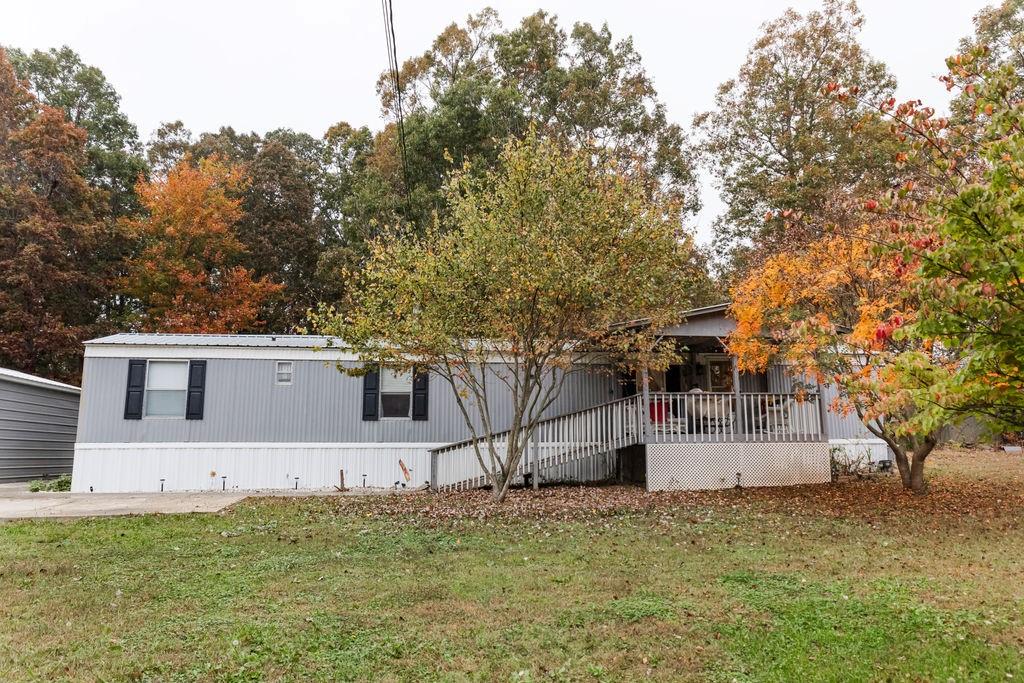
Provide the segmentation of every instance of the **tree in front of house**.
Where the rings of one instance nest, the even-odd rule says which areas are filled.
[[[282,286],[266,278],[256,278],[240,263],[245,250],[234,231],[243,214],[237,195],[244,181],[241,171],[217,158],[205,159],[194,165],[187,156],[162,177],[140,182],[137,191],[145,211],[144,217],[124,221],[125,228],[141,240],[144,246],[139,254],[128,262],[128,272],[122,283],[125,290],[141,303],[140,326],[147,330],[166,332],[236,333],[256,330],[264,326],[259,314],[268,299],[279,295]]]
[[[826,0],[822,8],[803,15],[791,10],[765,25],[736,77],[719,86],[714,109],[694,119],[702,155],[715,177],[727,209],[715,223],[715,244],[725,262],[726,274],[739,276],[763,258],[817,236],[797,230],[805,223],[785,221],[782,217],[802,213],[837,224],[846,219],[842,213],[832,213],[832,199],[842,193],[867,194],[893,186],[898,169],[893,162],[897,146],[875,105],[891,95],[896,83],[884,64],[869,57],[857,39],[864,19],[854,4],[843,0]],[[858,89],[861,98],[848,100],[841,106],[821,92],[830,81]]]
[[[737,321],[736,331],[728,338],[728,349],[736,355],[742,370],[763,371],[771,358],[781,358],[820,383],[837,387],[838,398],[829,409],[845,414],[856,413],[870,432],[887,443],[892,450],[903,486],[917,493],[925,491],[924,463],[937,442],[938,421],[921,421],[921,416],[932,409],[933,387],[949,378],[956,368],[956,359],[928,340],[902,334],[901,330],[915,323],[921,306],[915,266],[905,262],[890,249],[878,246],[889,239],[890,222],[861,213],[863,223],[853,230],[828,233],[799,249],[770,256],[734,288],[731,312]]]
[[[671,200],[651,199],[644,180],[610,162],[595,163],[591,148],[567,148],[534,132],[505,144],[493,169],[478,175],[465,168],[451,176],[445,191],[451,212],[424,234],[406,231],[385,234],[371,244],[371,253],[345,314],[323,311],[316,324],[318,331],[341,338],[368,363],[394,369],[425,368],[450,384],[471,434],[477,438],[477,459],[491,481],[495,500],[503,500],[530,437],[545,410],[554,403],[567,377],[580,370],[595,351],[657,364],[666,362],[672,351],[662,348],[652,331],[675,319],[688,302],[692,247],[689,237],[680,231],[680,206]],[[508,392],[511,415],[492,413],[495,390]],[[511,418],[507,451],[494,441],[495,426]],[[615,323],[646,317],[650,325],[624,328]]]
[[[69,122],[61,110],[40,104],[15,73],[4,51],[0,48],[0,365],[48,377],[73,381],[80,375],[80,343],[85,339],[108,328],[100,303],[111,283],[111,273],[101,257],[108,235],[97,216],[103,215],[104,193],[90,186],[83,174],[87,166],[85,131]]]
[[[919,265],[921,312],[909,333],[937,340],[943,347],[956,352],[961,360],[955,373],[933,387],[931,409],[925,416],[932,422],[939,422],[946,411],[974,414],[1006,430],[1024,430],[1024,110],[1022,78],[1018,65],[999,51],[980,45],[947,61],[950,69],[946,81],[963,111],[962,122],[952,122],[915,102],[907,102],[893,111],[897,132],[912,141],[909,162],[920,165],[931,180],[930,191],[908,208],[886,201],[906,213],[913,209],[929,218],[922,228],[916,223],[901,224],[893,239],[906,258]]]

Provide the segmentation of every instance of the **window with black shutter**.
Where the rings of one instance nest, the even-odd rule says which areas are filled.
[[[180,360],[149,360],[146,371],[146,384],[143,413],[145,417],[166,418],[181,418],[185,416],[189,374],[188,361]]]
[[[206,365],[206,360],[149,359],[130,359],[129,362],[124,419],[160,418],[172,418],[198,420],[203,419]]]
[[[410,418],[411,398],[413,386],[413,377],[411,371],[400,372],[388,369],[383,369],[380,374],[380,396],[381,410],[380,414],[382,418]]]

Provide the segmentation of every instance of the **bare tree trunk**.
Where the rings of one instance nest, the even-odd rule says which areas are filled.
[[[498,503],[502,503],[507,495],[509,481],[512,477],[506,477],[499,471],[491,473],[492,485],[491,497],[493,502]]]
[[[496,503],[500,503],[504,501],[507,496],[509,490],[516,470],[525,450],[527,439],[523,438],[517,438],[514,447],[511,438],[509,445],[510,451],[506,453],[506,463],[508,463],[508,472],[507,476],[503,474],[499,471],[494,478],[492,493],[492,501]]]
[[[924,472],[925,462],[927,457],[934,448],[936,444],[936,440],[930,436],[915,445],[910,468],[909,489],[916,494],[924,494],[927,490],[927,483],[925,479]]]
[[[886,429],[885,425],[878,422],[873,423],[863,418],[863,413],[858,409],[858,414],[869,431],[886,442],[887,446],[892,450],[903,488],[917,494],[927,493],[927,485],[924,474],[925,460],[937,443],[935,435],[931,433],[923,437],[909,437],[910,449],[903,444],[909,440],[906,436],[900,437]]]
[[[924,459],[915,456],[911,463],[910,479],[908,488],[915,494],[922,494],[926,492],[927,488],[926,482],[924,476]]]
[[[936,440],[931,435],[918,442],[915,438],[913,449],[909,451],[894,439],[885,439],[892,450],[903,488],[911,491],[916,494],[923,494],[927,492],[927,483],[925,477],[925,463],[927,457],[936,445]]]
[[[905,450],[898,444],[893,441],[889,441],[889,446],[892,450],[894,454],[894,458],[901,481],[902,486],[906,489],[911,488],[911,466]]]

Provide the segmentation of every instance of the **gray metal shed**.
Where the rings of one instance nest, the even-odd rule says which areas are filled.
[[[59,475],[72,472],[80,395],[80,388],[9,369],[0,368],[0,482],[14,482]]]

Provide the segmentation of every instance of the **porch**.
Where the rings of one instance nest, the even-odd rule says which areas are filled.
[[[830,480],[829,447],[821,428],[821,403],[817,394],[694,392],[644,392],[541,421],[533,432],[526,453],[513,475],[515,481],[536,486],[545,481],[592,481],[615,478],[643,484],[647,490],[696,489],[823,483]],[[481,441],[472,439],[431,450],[431,484],[434,490],[474,489],[489,483],[474,454]],[[490,437],[499,456],[506,448],[509,431]]]
[[[801,381],[790,369],[781,364],[773,364],[762,372],[741,372],[734,356],[728,354],[721,341],[727,329],[699,329],[704,333],[720,333],[722,336],[693,335],[691,327],[702,322],[706,325],[717,318],[702,320],[698,317],[685,325],[664,331],[675,345],[680,361],[661,371],[643,369],[630,376],[620,378],[624,396],[639,394],[647,407],[642,443],[792,442],[812,442],[826,440],[825,420],[826,405],[816,384]]]
[[[677,345],[678,362],[661,371],[643,370],[618,377],[617,399],[540,421],[512,478],[535,487],[543,481],[588,481],[612,478],[642,482],[647,490],[727,488],[735,486],[771,486],[828,482],[831,474],[825,399],[819,386],[805,382],[780,364],[759,373],[742,373],[722,344],[734,325],[725,315],[725,304],[687,312],[684,323],[661,331],[662,336]],[[487,478],[476,459],[475,449],[481,441],[472,439],[431,450],[431,487],[438,491],[486,486]],[[504,451],[508,431],[490,436],[496,452]]]

